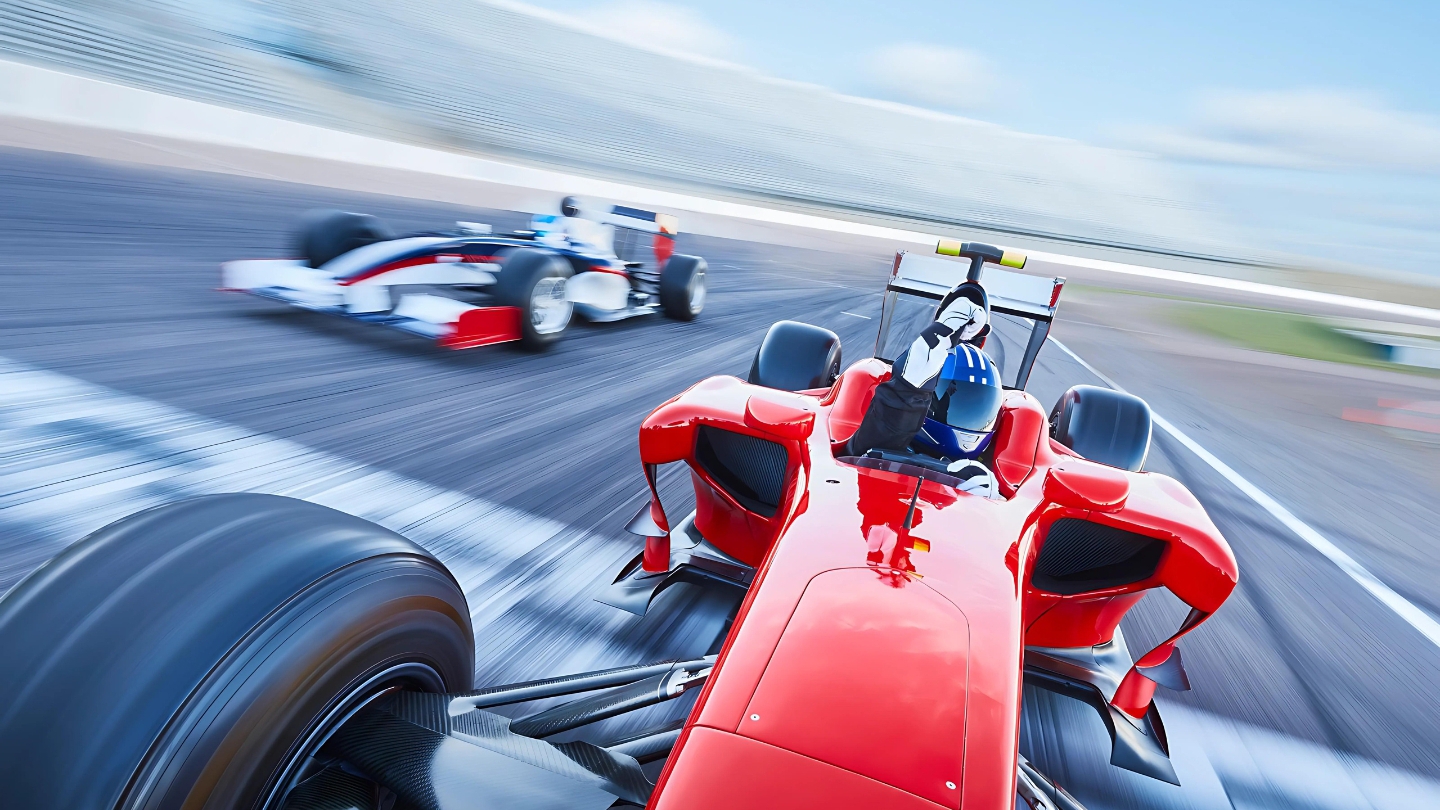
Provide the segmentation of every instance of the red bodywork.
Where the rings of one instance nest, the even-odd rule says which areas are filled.
[[[441,338],[439,342],[444,347],[454,349],[464,349],[517,340],[521,339],[523,311],[519,308],[511,306],[494,306],[470,309],[462,313],[454,325],[452,334]]]
[[[905,526],[918,478],[838,462],[833,451],[854,432],[889,365],[870,359],[848,369],[830,390],[797,394],[752,386],[730,376],[707,379],[653,411],[640,430],[640,454],[645,465],[689,462],[697,494],[696,528],[716,547],[758,569],[722,652],[654,793],[651,808],[819,807],[836,808],[1008,808],[1014,804],[1024,647],[1089,647],[1109,640],[1122,617],[1146,589],[1166,586],[1193,609],[1182,634],[1214,612],[1235,586],[1239,574],[1230,549],[1198,502],[1181,484],[1160,474],[1126,472],[1083,460],[1049,438],[1045,411],[1024,391],[1009,391],[998,422],[994,468],[1007,499],[991,500],[929,481],[920,483],[909,530]],[[1130,585],[1068,596],[1043,592],[1030,584],[1030,572],[1050,524],[1062,517],[1089,519],[1163,540],[1167,544],[1153,577]],[[747,510],[703,471],[695,458],[697,428],[704,424],[780,443],[788,454],[787,486],[779,509],[770,518]],[[1116,695],[1116,707],[1143,715],[1156,684],[1133,669]],[[1172,653],[1174,638],[1136,662],[1140,666],[1158,666]],[[652,537],[646,557],[668,558],[668,540]],[[652,513],[664,527],[662,509],[652,504]]]

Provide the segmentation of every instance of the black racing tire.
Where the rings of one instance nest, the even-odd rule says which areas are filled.
[[[795,391],[824,388],[833,385],[840,372],[842,355],[840,338],[830,330],[804,323],[792,321],[780,321],[770,327],[755,355],[748,377],[749,383],[782,390]]]
[[[7,806],[37,810],[192,807],[272,810],[280,806],[278,785],[292,783],[305,753],[314,753],[326,719],[390,687],[455,693],[472,687],[474,640],[465,595],[445,567],[411,541],[369,522],[317,505],[278,496],[243,494],[208,496],[143,511],[107,526],[69,548],[12,589],[0,603],[0,781]]]
[[[1059,398],[1050,416],[1051,436],[1084,458],[1114,467],[1134,471],[1142,471],[1150,448],[1152,432],[1152,416],[1150,408],[1144,400],[1127,393],[1090,385],[1078,385],[1069,389]]]
[[[553,294],[564,295],[564,281],[573,275],[573,269],[563,257],[545,250],[522,247],[508,255],[504,261],[494,289],[495,298],[500,305],[521,308],[521,347],[534,351],[546,349],[561,338],[573,315],[573,305],[568,301],[556,302]]]
[[[374,216],[336,210],[318,209],[306,212],[302,217],[296,236],[296,249],[308,266],[317,268],[347,252],[376,242],[394,239],[393,234],[386,225]]]
[[[707,292],[706,287],[707,262],[701,257],[677,254],[671,256],[660,272],[659,295],[663,311],[670,318],[682,321],[693,321],[702,312]]]

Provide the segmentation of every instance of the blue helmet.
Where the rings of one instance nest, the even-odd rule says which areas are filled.
[[[963,342],[948,354],[939,376],[929,412],[915,441],[951,459],[976,458],[988,449],[1003,396],[1000,370],[984,351],[973,345]]]

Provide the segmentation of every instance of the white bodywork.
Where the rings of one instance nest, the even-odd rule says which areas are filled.
[[[284,291],[284,298],[300,307],[327,309],[344,305],[344,288],[339,285],[331,274],[321,269],[311,268],[297,260],[247,260],[229,262],[222,265],[222,288],[249,291],[271,290]]]
[[[347,313],[355,314],[387,312],[392,308],[391,287],[404,285],[463,286],[488,286],[495,283],[500,268],[499,264],[462,262],[460,256],[438,256],[438,261],[401,268],[345,285],[336,280],[335,269],[349,270],[349,256],[375,246],[367,246],[340,257],[321,268],[312,268],[297,260],[250,260],[229,262],[222,265],[222,288],[259,293],[284,300],[302,307],[320,309],[344,308]]]
[[[336,312],[352,315],[389,315],[388,324],[435,340],[452,335],[463,312],[483,308],[468,303],[437,295],[416,293],[401,295],[396,303],[393,288],[400,285],[487,285],[494,284],[499,265],[444,261],[402,268],[346,285],[337,281],[331,270],[348,258],[349,253],[321,268],[312,268],[296,260],[250,260],[229,262],[222,265],[222,288],[245,291],[308,309]]]
[[[614,255],[614,226],[581,217],[571,217],[547,215],[536,215],[531,222],[531,227],[537,234],[536,241],[547,246],[558,248],[572,247],[604,255]]]
[[[591,271],[577,274],[569,279],[566,286],[567,298],[574,303],[595,307],[599,309],[611,311],[626,309],[629,305],[631,286],[629,279],[615,273]]]
[[[391,310],[394,303],[389,286],[359,284],[342,288],[344,304],[346,311],[353,314],[366,313],[379,313]]]
[[[438,338],[443,337],[449,334],[464,312],[480,308],[469,304],[440,296],[425,294],[408,294],[402,296],[393,313],[397,317],[407,319],[410,323],[406,328],[412,332]]]

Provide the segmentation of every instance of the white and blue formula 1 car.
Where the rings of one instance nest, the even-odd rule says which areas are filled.
[[[673,253],[678,223],[674,216],[615,205],[595,221],[580,218],[573,201],[566,199],[566,216],[535,216],[530,230],[494,235],[488,225],[460,222],[454,231],[394,236],[373,216],[340,211],[311,211],[302,221],[297,240],[299,258],[233,261],[222,265],[222,289],[247,292],[300,307],[390,326],[437,341],[443,347],[458,349],[515,341],[529,349],[544,349],[562,337],[575,312],[592,321],[611,321],[658,312],[681,321],[695,320],[705,304],[707,264],[703,258]]]

